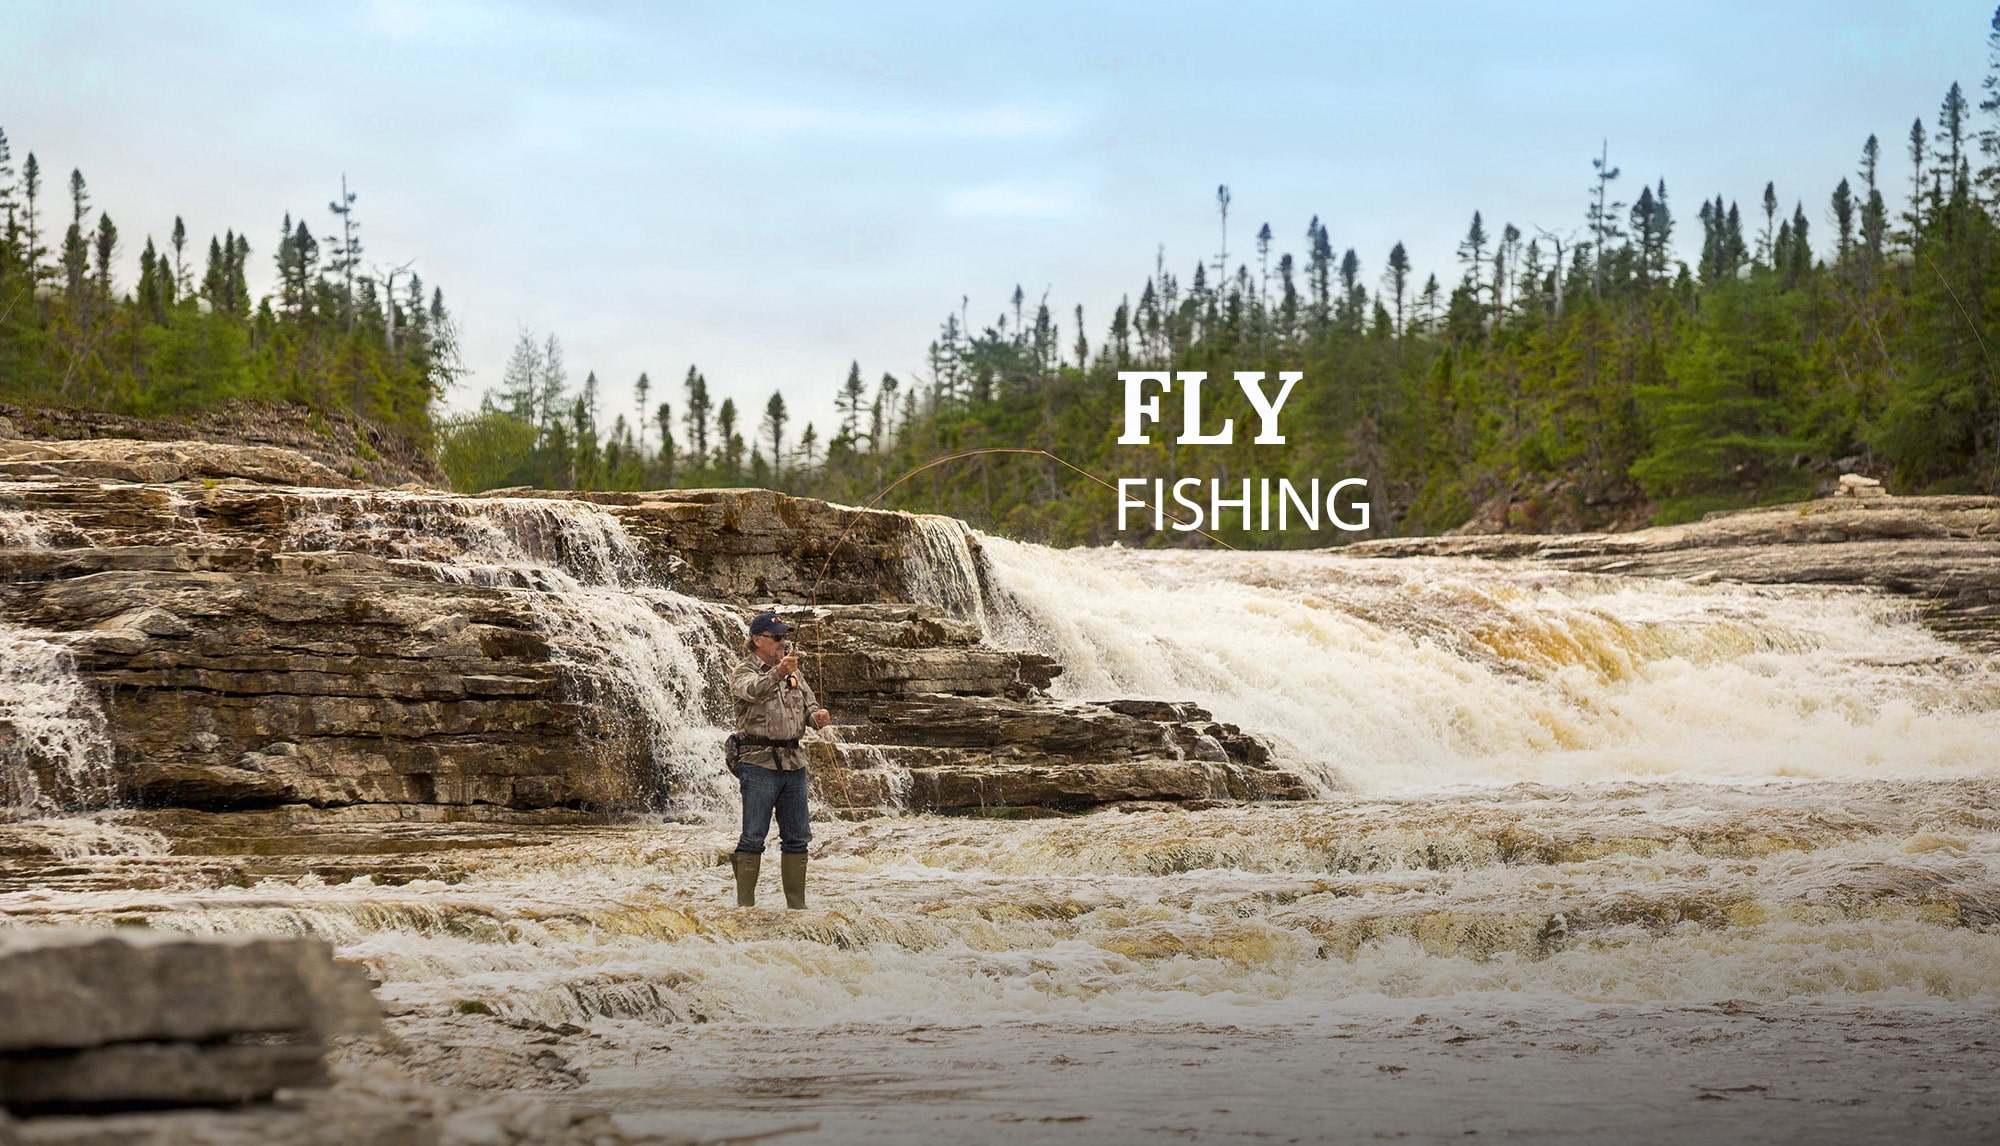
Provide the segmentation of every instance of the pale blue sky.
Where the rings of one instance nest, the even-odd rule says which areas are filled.
[[[1157,4],[886,5],[405,3],[398,0],[300,5],[9,0],[0,10],[0,119],[19,160],[33,150],[56,183],[78,166],[125,236],[128,264],[181,213],[200,242],[230,226],[248,231],[265,284],[279,220],[288,209],[322,227],[344,171],[372,261],[414,264],[456,310],[472,374],[452,400],[463,408],[494,383],[519,329],[561,336],[575,380],[594,368],[612,409],[629,409],[629,384],[644,369],[679,407],[681,376],[697,362],[718,391],[759,412],[774,387],[824,429],[846,363],[912,376],[939,321],[970,294],[973,319],[990,323],[1016,284],[1050,299],[1071,342],[1070,310],[1083,303],[1094,344],[1121,294],[1138,292],[1159,244],[1182,275],[1216,250],[1215,185],[1232,186],[1231,261],[1250,261],[1255,227],[1270,221],[1280,250],[1299,251],[1307,220],[1317,213],[1375,283],[1389,245],[1404,240],[1422,274],[1456,275],[1452,252],[1474,208],[1493,226],[1580,228],[1592,157],[1606,136],[1629,199],[1642,180],[1667,179],[1682,245],[1700,238],[1695,206],[1718,191],[1750,208],[1768,178],[1816,222],[1871,131],[1881,134],[1891,202],[1905,192],[1904,136],[1956,78],[1977,95],[1992,5],[1982,2],[1583,4],[1252,4],[1198,9]]]

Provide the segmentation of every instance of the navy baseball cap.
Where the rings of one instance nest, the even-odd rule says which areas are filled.
[[[749,625],[750,636],[766,635],[783,638],[794,630],[794,626],[779,618],[773,612],[764,612],[754,616]]]

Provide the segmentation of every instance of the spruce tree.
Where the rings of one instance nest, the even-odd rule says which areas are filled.
[[[17,256],[14,249],[18,246],[18,218],[19,204],[11,151],[4,130],[0,130],[0,277],[8,272],[8,263]]]
[[[784,429],[789,416],[781,391],[774,391],[767,403],[764,414],[763,427],[771,443],[772,470],[775,478],[782,479],[783,471],[782,465]]]
[[[690,365],[684,383],[686,398],[684,415],[692,453],[690,464],[698,467],[707,465],[709,460],[709,416],[711,402],[705,378],[694,365]]]
[[[1766,219],[1766,227],[1759,237],[1756,255],[1757,261],[1767,266],[1776,266],[1775,216],[1778,209],[1778,199],[1776,195],[1774,182],[1767,182],[1762,198],[1762,206]]]
[[[161,280],[167,277],[163,272],[163,261],[158,256],[152,239],[149,235],[140,257],[140,276],[135,295],[135,299],[142,315],[148,320],[156,323],[164,321],[165,300],[163,296],[165,285]]]
[[[1836,266],[1847,263],[1852,246],[1855,224],[1855,204],[1848,180],[1843,177],[1835,188],[1830,200],[1830,208],[1836,228]]]
[[[637,424],[637,448],[642,456],[645,450],[645,440],[647,425],[646,413],[650,388],[650,381],[647,373],[642,371],[634,387],[638,412]]]
[[[850,444],[858,440],[860,415],[866,400],[866,389],[857,361],[851,363],[845,379],[835,396],[836,411],[841,417],[841,434]],[[1016,306],[1018,310],[1020,289],[1016,286]]]
[[[329,211],[339,217],[341,238],[328,262],[327,271],[341,280],[342,290],[341,315],[345,326],[351,333],[358,319],[355,295],[355,270],[359,266],[362,249],[358,235],[358,225],[353,216],[356,194],[348,190],[346,178],[343,172],[340,197],[329,203]]]
[[[1344,252],[1341,260],[1339,272],[1341,289],[1336,308],[1342,327],[1352,332],[1358,332],[1361,326],[1366,304],[1365,290],[1359,284],[1360,263],[1356,252],[1351,247]]]
[[[1394,320],[1396,332],[1400,335],[1405,331],[1405,301],[1411,269],[1411,264],[1404,245],[1399,239],[1389,253],[1384,279],[1384,285],[1395,301]]]
[[[1315,214],[1309,223],[1307,239],[1309,243],[1308,272],[1309,287],[1312,293],[1313,319],[1316,328],[1324,327],[1330,314],[1331,268],[1333,254],[1329,236],[1325,227]]]
[[[1270,281],[1269,253],[1273,235],[1269,223],[1265,222],[1261,226],[1256,236],[1258,256],[1260,263],[1260,297],[1263,301],[1263,308],[1268,308],[1268,301]]]
[[[1909,225],[1909,241],[1912,248],[1916,246],[1918,238],[1924,226],[1923,195],[1924,162],[1926,154],[1927,138],[1922,117],[1913,120],[1908,138],[1908,152],[1912,166],[1912,185],[1909,211],[1905,217]]]
[[[717,410],[717,424],[722,464],[727,480],[735,482],[740,473],[745,444],[740,434],[736,432],[737,408],[733,398],[725,398]]]
[[[41,186],[41,174],[40,165],[34,153],[29,152],[22,169],[21,192],[25,215],[24,258],[31,284],[38,282],[44,275],[42,263],[43,250],[40,246],[38,210]]]
[[[81,226],[89,208],[89,194],[86,182],[79,169],[73,169],[70,178],[69,185],[73,208],[72,222],[81,232]]]
[[[1934,181],[1943,183],[1951,200],[1961,199],[1966,191],[1962,178],[1965,165],[1964,144],[1966,133],[1966,118],[1969,108],[1960,84],[1953,81],[1942,101],[1938,118],[1938,130],[1934,138],[1941,145],[1934,149],[1935,168]]]
[[[1871,276],[1882,260],[1885,251],[1888,220],[1885,200],[1876,182],[1876,170],[1879,145],[1875,136],[1871,134],[1864,149],[1863,175],[1867,188],[1867,198],[1861,209],[1860,231],[1866,266]]]
[[[1464,268],[1463,283],[1476,283],[1484,260],[1484,249],[1488,239],[1480,211],[1475,211],[1466,235],[1458,247],[1459,258]]]
[[[184,254],[188,239],[186,227],[181,217],[176,215],[170,240],[174,253],[172,270],[173,282],[173,294],[176,298],[186,295],[190,285],[185,269]]]
[[[225,298],[226,260],[222,243],[212,235],[200,294],[208,299],[212,310],[219,311],[226,310]]]
[[[1601,155],[1591,160],[1595,175],[1591,201],[1587,214],[1587,221],[1593,239],[1591,257],[1593,267],[1592,282],[1593,295],[1601,297],[1606,287],[1608,266],[1613,243],[1624,236],[1616,218],[1626,205],[1610,199],[1609,185],[1621,175],[1621,169],[1608,165],[1608,139],[1601,142]]]
[[[80,311],[83,306],[89,261],[88,245],[79,222],[72,222],[66,230],[63,242],[61,262],[66,284],[66,295],[70,306]]]
[[[87,186],[79,169],[73,169],[69,183],[73,209],[71,223],[65,233],[62,250],[61,261],[69,304],[74,308],[81,308],[84,303],[86,280],[89,267],[89,244],[83,228],[83,220],[88,210],[89,198]]]
[[[112,275],[112,265],[117,255],[118,230],[108,214],[100,212],[93,245],[94,251],[95,289],[98,299],[107,304],[116,298]]]

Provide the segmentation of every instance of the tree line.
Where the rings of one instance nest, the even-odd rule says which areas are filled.
[[[1182,274],[1159,255],[1135,294],[1121,300],[1093,346],[1081,306],[1062,317],[1018,287],[991,322],[973,322],[965,307],[946,317],[917,378],[868,380],[854,363],[840,385],[831,437],[809,425],[793,436],[781,392],[760,413],[712,403],[706,377],[690,366],[674,406],[642,376],[637,407],[600,434],[595,379],[567,390],[557,341],[523,336],[502,389],[455,427],[447,449],[467,445],[452,472],[467,483],[613,487],[755,483],[855,503],[939,455],[989,446],[1038,446],[1101,476],[1368,478],[1377,532],[1432,533],[1476,519],[1510,529],[1622,527],[1807,496],[1845,471],[1876,475],[1910,492],[2000,492],[2000,326],[2000,11],[1988,39],[1994,62],[1975,99],[1953,82],[1934,117],[1918,117],[1900,139],[1901,170],[1875,134],[1860,143],[1853,172],[1829,189],[1791,196],[1768,181],[1748,206],[1719,193],[1696,197],[1694,264],[1675,256],[1680,217],[1664,177],[1633,185],[1603,147],[1591,161],[1575,225],[1526,229],[1473,212],[1450,272],[1419,274],[1399,242],[1371,269],[1316,216],[1305,225],[1297,254],[1282,250],[1268,223],[1255,230],[1250,257],[1231,257],[1228,187],[1217,188],[1219,250]],[[1112,494],[1047,459],[983,456],[922,473],[886,503],[965,516],[983,527],[1057,543],[1187,543],[1188,534],[1115,533]],[[1123,396],[1118,370],[1301,370],[1307,378],[1284,413],[1288,447],[1178,447],[1163,433],[1152,447],[1116,446]],[[1211,386],[1209,423],[1254,424],[1247,403],[1227,385]],[[1224,532],[1231,543],[1309,545],[1342,540],[1334,534]]]
[[[407,264],[384,267],[365,261],[355,194],[343,183],[318,236],[306,218],[286,215],[269,250],[277,271],[275,290],[256,298],[247,283],[253,242],[232,229],[200,246],[178,215],[163,245],[146,235],[135,279],[126,278],[128,237],[107,212],[94,206],[87,179],[76,169],[56,188],[35,152],[16,165],[10,143],[0,130],[0,394],[10,399],[151,416],[201,411],[232,401],[293,402],[320,411],[344,410],[421,444],[432,441],[437,403],[458,369],[454,327],[440,290],[429,289]]]

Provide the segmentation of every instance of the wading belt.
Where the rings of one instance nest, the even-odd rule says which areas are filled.
[[[797,750],[800,745],[800,738],[775,739],[739,734],[736,739],[741,747],[770,747]]]

